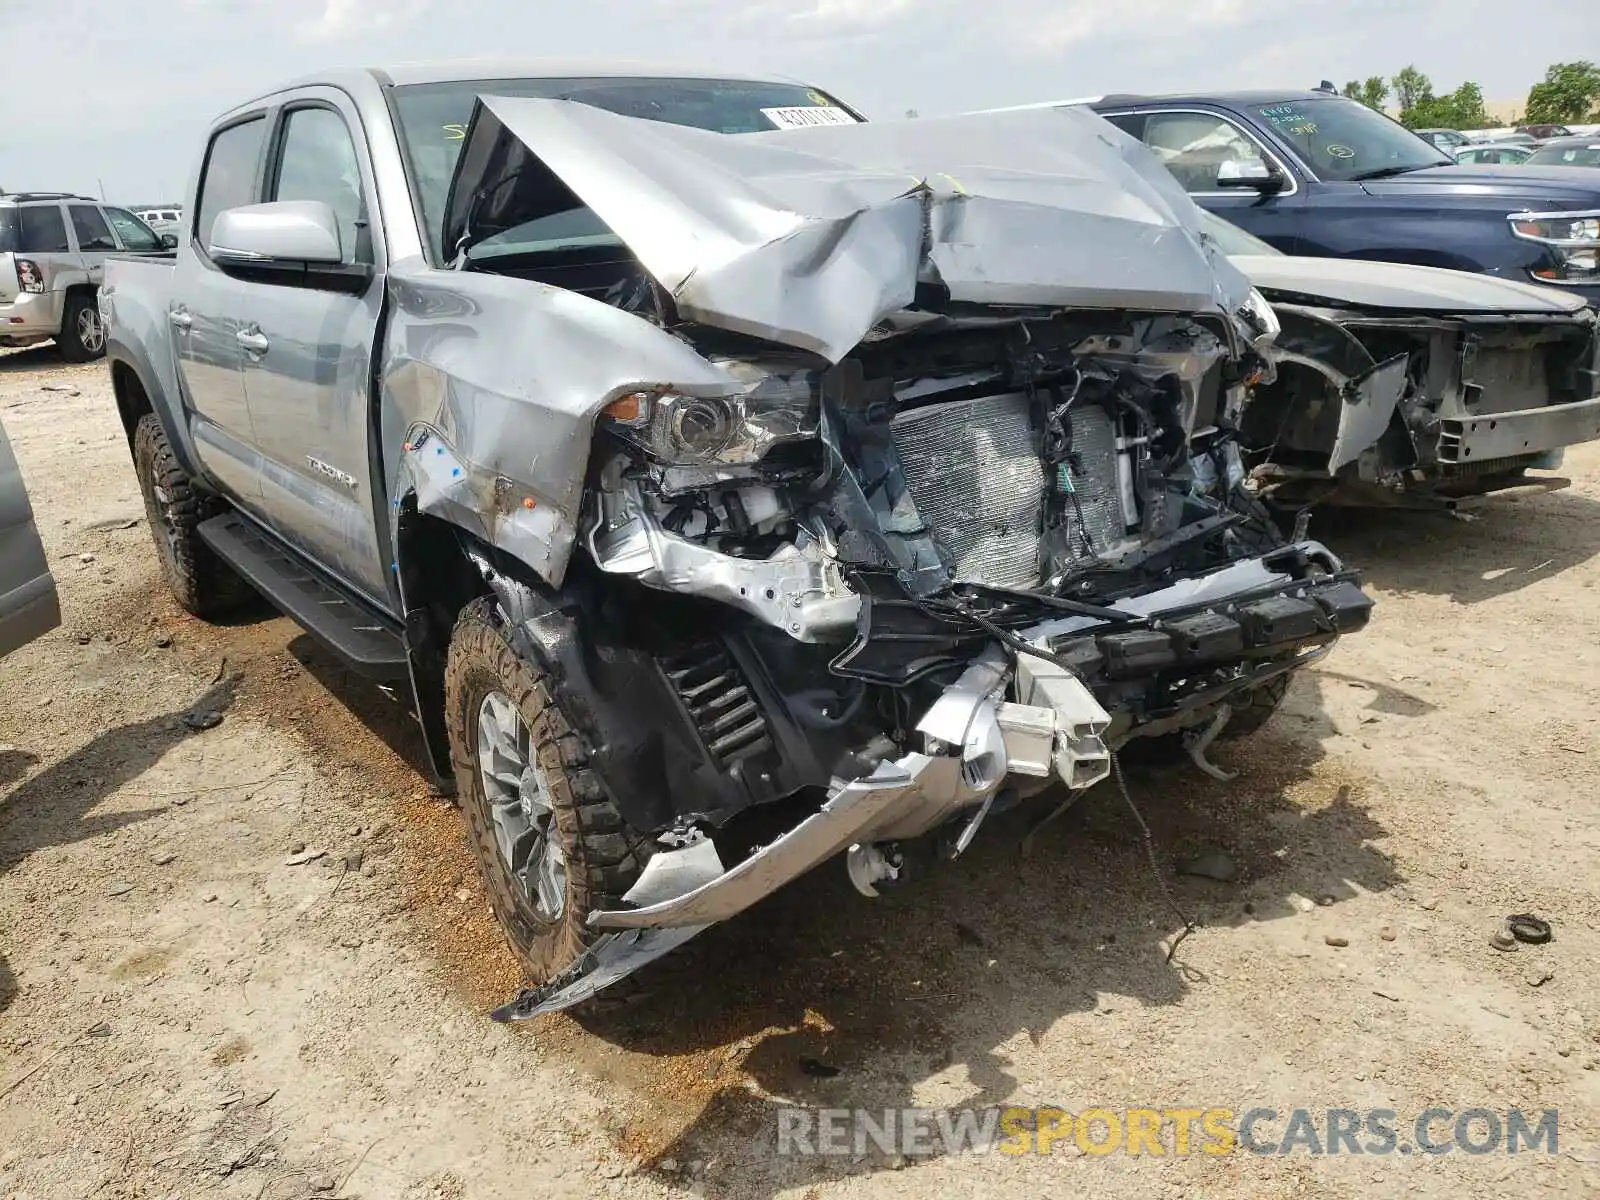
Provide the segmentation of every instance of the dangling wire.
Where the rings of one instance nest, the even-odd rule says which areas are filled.
[[[1151,830],[1132,799],[1125,782],[1118,754],[1114,750],[1110,756],[1112,775],[1122,799],[1132,814],[1141,832],[1141,837],[1148,861],[1160,892],[1166,902],[1183,926],[1182,930],[1174,939],[1168,948],[1166,962],[1171,963],[1178,946],[1196,927],[1195,921],[1186,914],[1169,889],[1155,853]]]

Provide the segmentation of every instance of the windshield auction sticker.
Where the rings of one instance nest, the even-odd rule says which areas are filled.
[[[843,107],[824,106],[806,106],[763,108],[761,112],[778,128],[795,128],[858,123]]]

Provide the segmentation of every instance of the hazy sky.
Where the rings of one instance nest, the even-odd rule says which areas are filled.
[[[329,65],[374,65],[425,58],[495,55],[617,58],[788,74],[828,87],[872,117],[894,117],[913,107],[925,115],[1106,92],[1314,86],[1318,81],[1391,74],[1412,61],[1443,91],[1474,78],[1490,100],[1520,98],[1554,57],[1600,59],[1600,4],[1576,0],[1329,0],[833,0],[235,0],[157,0],[149,4],[90,0],[0,0],[0,44],[7,48],[8,116],[0,148],[0,187],[104,192],[113,201],[150,202],[181,196],[210,117],[273,84]]]

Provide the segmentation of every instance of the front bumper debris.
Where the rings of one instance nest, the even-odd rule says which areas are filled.
[[[1600,438],[1600,396],[1588,400],[1482,416],[1452,417],[1441,420],[1437,453],[1440,463],[1469,465],[1490,460],[1540,453]]]
[[[991,642],[925,712],[917,726],[925,749],[881,762],[863,778],[836,781],[819,810],[736,865],[725,869],[709,839],[656,853],[625,898],[630,907],[592,912],[590,926],[610,931],[557,980],[526,992],[494,1015],[500,1020],[519,1020],[576,1004],[719,921],[727,920],[839,852],[919,837],[965,815],[969,834],[1004,783],[1057,780],[1074,791],[1091,787],[1111,774],[1113,749],[1133,738],[1211,724],[1233,695],[1320,658],[1340,635],[1364,627],[1372,605],[1336,557],[1315,541],[1303,543],[1118,603],[1118,611],[1155,620],[1136,630],[1093,616],[1067,615],[1019,632],[1039,653],[1015,654]],[[1074,663],[1092,641],[1110,686],[1138,671],[1202,675],[1225,667],[1225,681],[1193,691],[1136,725],[1105,710],[1086,679],[1059,662],[1061,647],[1074,647]],[[1313,564],[1327,574],[1291,575],[1290,561]]]

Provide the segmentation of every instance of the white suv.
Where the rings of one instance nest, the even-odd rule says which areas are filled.
[[[131,212],[86,197],[64,193],[0,194],[0,346],[24,346],[54,338],[63,357],[75,363],[101,357],[105,348],[105,332],[96,304],[106,256],[114,252],[161,253],[178,245],[175,234],[159,235]]]

